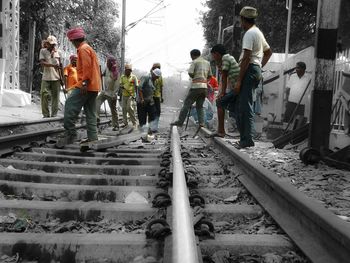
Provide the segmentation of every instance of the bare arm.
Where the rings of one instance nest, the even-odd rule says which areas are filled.
[[[224,70],[222,72],[222,81],[221,90],[219,92],[220,95],[223,96],[224,96],[226,92],[227,86],[228,71]]]
[[[240,64],[240,72],[234,88],[235,93],[239,93],[241,88],[241,84],[244,77],[249,66],[251,56],[252,52],[251,50],[244,49],[243,57]]]
[[[270,58],[272,54],[272,53],[271,49],[267,49],[267,50],[263,52],[262,65],[262,67],[264,67]]]
[[[47,62],[43,59],[41,61],[40,59],[40,64],[45,67],[50,67],[59,68],[59,65],[55,65]]]

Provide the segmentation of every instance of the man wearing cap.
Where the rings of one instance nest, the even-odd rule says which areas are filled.
[[[156,111],[155,103],[154,98],[154,93],[156,89],[156,82],[161,76],[161,71],[159,68],[155,68],[146,76],[141,77],[141,81],[138,90],[138,103],[140,108],[138,112],[140,113],[139,120],[140,127],[143,128],[146,124],[148,119],[149,128],[148,133],[154,132],[153,127],[154,127],[153,122],[155,121]]]
[[[207,83],[212,75],[210,63],[201,56],[201,52],[197,49],[193,49],[190,53],[191,58],[192,62],[188,71],[189,75],[192,79],[191,87],[185,99],[177,121],[171,123],[171,125],[182,126],[191,107],[194,102],[196,102],[196,109],[197,111],[199,128],[205,125],[204,119],[204,115],[203,104],[207,95]]]
[[[159,122],[161,111],[161,104],[163,101],[163,81],[162,76],[160,76],[156,79],[155,84],[155,89],[153,95],[155,106],[155,119],[153,123],[152,132],[157,132],[159,128]],[[161,67],[160,63],[154,63],[151,69],[151,73],[155,68],[161,69]]]
[[[100,71],[98,59],[96,53],[92,48],[85,40],[86,35],[81,27],[70,29],[67,33],[67,37],[77,49],[77,66],[78,80],[70,95],[67,99],[65,105],[64,123],[65,133],[65,137],[56,144],[56,147],[62,147],[66,144],[73,142],[77,135],[77,132],[75,128],[75,122],[82,108],[83,108],[86,116],[87,138],[81,145],[81,151],[88,149],[91,142],[98,140],[97,134],[96,107],[96,98],[101,87]]]
[[[306,73],[305,75],[306,68],[306,64],[303,62],[296,62],[296,72],[291,75],[287,83],[286,90],[287,97],[288,101],[286,105],[286,108],[284,116],[284,122],[290,122],[292,117],[294,117],[298,115],[304,116],[305,110],[305,105],[307,98],[304,93],[304,92],[308,85],[310,78]],[[294,116],[292,115],[295,110]],[[299,100],[300,104],[298,106]]]
[[[134,101],[136,97],[136,92],[138,84],[138,80],[136,76],[132,73],[132,67],[130,64],[126,64],[125,67],[124,74],[121,76],[120,81],[120,87],[122,90],[122,104],[123,122],[126,128],[128,125],[128,121],[127,116],[129,113],[129,116],[134,128],[137,127],[136,118],[135,119]]]
[[[69,96],[71,92],[74,88],[76,84],[78,81],[77,68],[76,70],[77,55],[74,54],[70,56],[70,64],[67,65],[64,69],[63,74],[64,72],[65,90]]]
[[[56,117],[58,110],[59,98],[59,94],[61,85],[60,80],[60,75],[59,71],[61,70],[59,61],[60,57],[60,53],[56,50],[57,40],[55,36],[49,35],[46,41],[46,48],[42,48],[40,51],[39,56],[40,63],[43,68],[43,72],[40,92],[42,113],[44,118]],[[50,116],[49,103],[49,99],[51,99],[51,114]]]
[[[239,59],[240,71],[238,78],[234,87],[234,91],[238,94],[237,103],[238,101],[237,110],[237,119],[236,117],[237,124],[240,134],[240,141],[236,145],[237,148],[242,148],[254,146],[253,138],[254,130],[253,93],[259,84],[261,77],[261,69],[268,61],[272,54],[271,50],[263,34],[255,24],[255,20],[258,15],[257,10],[252,7],[246,6],[241,9],[240,13],[241,25],[245,32],[242,42],[242,52]]]
[[[103,74],[104,78],[104,90],[98,95],[97,100],[97,117],[99,121],[100,109],[105,100],[108,102],[112,117],[112,122],[113,132],[119,129],[118,117],[117,102],[117,93],[119,86],[118,84],[119,70],[116,58],[112,56],[107,56],[107,63],[106,68]]]

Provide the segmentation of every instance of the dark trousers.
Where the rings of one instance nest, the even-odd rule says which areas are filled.
[[[65,103],[64,122],[65,133],[67,137],[74,137],[78,134],[75,127],[75,123],[80,112],[82,108],[84,108],[84,112],[86,116],[86,126],[88,139],[91,141],[98,140],[97,132],[96,103],[96,98],[98,93],[89,91],[85,94],[81,94],[80,89],[73,89],[73,90],[68,97]]]
[[[240,92],[238,96],[237,119],[236,117],[237,126],[239,130],[240,134],[240,144],[244,147],[248,145],[253,145],[254,125],[253,97],[253,92],[257,87],[261,79],[261,70],[258,65],[250,64],[247,70],[243,79]]]
[[[153,120],[154,122],[156,111],[155,104],[152,102],[145,102],[142,104],[143,103],[138,103],[138,108],[137,106],[138,111],[138,115],[139,123],[141,127],[145,125],[147,122],[147,118],[150,128],[152,125]]]
[[[294,111],[298,104],[293,102],[289,102],[289,100],[286,105],[286,108],[283,121],[286,122],[290,122],[292,117],[292,115]],[[297,109],[296,112],[293,117],[300,115],[304,116],[305,109],[305,105],[300,104]]]
[[[157,131],[159,127],[159,122],[161,111],[161,98],[159,97],[153,97],[155,105],[155,115],[154,124],[152,128],[152,131]]]
[[[182,107],[178,118],[178,122],[182,125],[184,122],[187,116],[188,112],[191,108],[193,103],[196,102],[196,107],[198,116],[198,120],[199,124],[200,125],[204,126],[204,115],[203,104],[207,95],[207,88],[200,88],[194,89],[190,88],[188,93],[184,101],[183,107]]]
[[[155,117],[159,117],[161,113],[161,100],[160,102],[161,98],[159,97],[153,97],[154,101],[155,111]]]

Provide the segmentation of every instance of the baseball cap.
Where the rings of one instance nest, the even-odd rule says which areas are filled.
[[[57,40],[55,36],[51,35],[47,37],[47,42],[50,44],[57,44]]]

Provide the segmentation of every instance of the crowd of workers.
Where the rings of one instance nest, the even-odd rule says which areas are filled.
[[[107,100],[112,116],[112,122],[113,130],[119,130],[117,99],[121,99],[123,121],[124,127],[128,127],[130,120],[134,129],[137,125],[137,116],[140,129],[146,127],[149,133],[158,132],[161,109],[163,83],[160,63],[154,63],[149,73],[138,80],[137,76],[133,74],[131,64],[124,64],[125,69],[121,77],[116,57],[108,56],[106,62],[106,69],[102,72],[96,53],[86,40],[86,34],[82,28],[78,27],[68,31],[67,36],[77,50],[77,55],[70,55],[70,64],[62,70],[60,54],[56,49],[57,41],[54,36],[49,36],[40,51],[40,60],[43,70],[41,89],[41,97],[42,113],[44,118],[57,116],[60,87],[64,84],[67,95],[64,112],[64,120],[65,136],[55,145],[60,148],[74,141],[78,135],[74,125],[82,108],[86,116],[87,138],[82,144],[97,141],[97,125],[99,121],[101,105]],[[240,11],[241,25],[245,32],[242,42],[242,52],[238,62],[233,56],[228,53],[222,44],[215,45],[210,49],[211,56],[219,71],[219,83],[212,74],[210,63],[203,57],[198,49],[193,49],[190,53],[192,61],[188,71],[191,81],[191,85],[177,120],[170,125],[182,126],[186,118],[192,113],[200,128],[208,126],[208,122],[213,116],[213,103],[216,102],[218,126],[216,131],[211,136],[225,137],[225,111],[229,111],[230,115],[234,118],[240,135],[240,139],[235,146],[241,148],[254,146],[254,113],[260,113],[256,108],[256,92],[261,85],[262,73],[261,69],[268,61],[272,54],[271,50],[263,34],[255,24],[258,14],[255,8],[246,6]],[[299,107],[298,112],[303,110],[295,100],[299,95],[297,91],[291,89],[285,117],[289,118],[292,112]],[[291,78],[302,88],[306,81],[303,77],[306,67],[305,63],[299,62],[297,66],[297,75]],[[214,90],[219,90],[215,100]],[[51,115],[49,108],[49,99],[51,99]],[[135,114],[135,101],[138,114]]]

